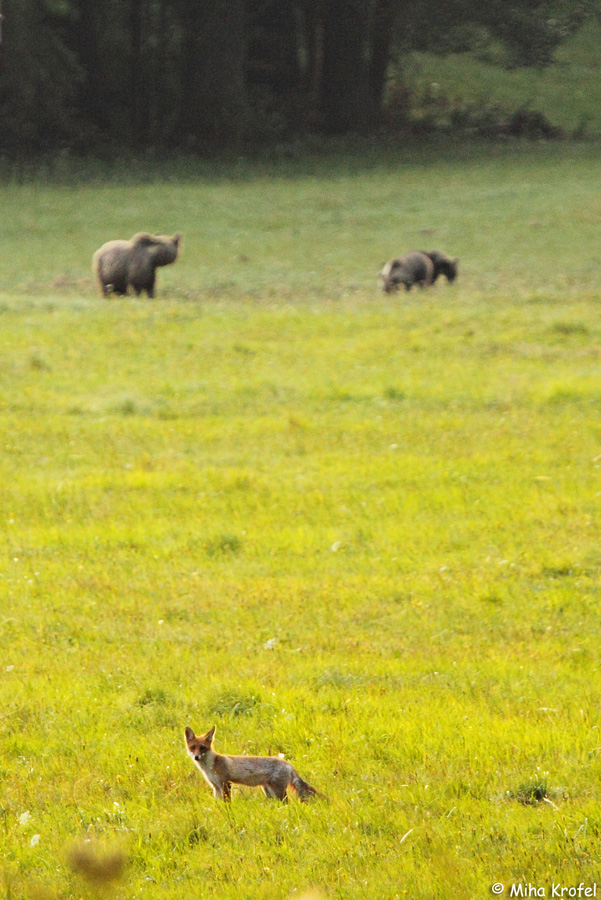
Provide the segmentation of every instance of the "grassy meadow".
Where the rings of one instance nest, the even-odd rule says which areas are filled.
[[[201,893],[227,900],[489,897],[493,883],[538,886],[592,884],[599,872],[601,739],[599,498],[601,494],[601,170],[597,145],[457,146],[450,144],[386,153],[370,148],[297,160],[151,163],[126,171],[61,171],[0,185],[0,369],[2,561],[0,567],[0,893],[9,900],[86,900],[91,897],[170,899]],[[255,790],[234,788],[232,805],[219,804],[183,750],[183,728],[205,730],[217,724],[216,749],[228,753],[284,754],[329,802],[275,804]],[[90,273],[91,254],[103,241],[143,229],[184,234],[181,260],[158,272],[158,300],[100,299]],[[387,258],[419,246],[461,257],[457,283],[388,297],[377,291],[376,272]],[[128,864],[118,880],[96,855],[122,853]],[[90,851],[92,862],[73,865],[73,847]]]
[[[416,97],[441,96],[477,107],[493,105],[512,111],[522,106],[544,113],[552,123],[559,126],[569,134],[575,133],[600,136],[601,132],[601,112],[599,102],[601,94],[601,19],[590,18],[584,26],[566,40],[556,51],[554,65],[540,68],[504,68],[494,64],[494,53],[488,53],[492,58],[485,62],[481,54],[470,52],[440,56],[429,53],[411,53],[401,59],[402,82]]]

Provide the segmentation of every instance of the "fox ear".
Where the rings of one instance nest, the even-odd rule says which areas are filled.
[[[216,730],[216,726],[214,725],[206,734],[203,739],[209,743],[212,743]]]
[[[194,733],[190,727],[186,727],[185,730],[185,735],[186,739],[188,742],[193,741],[195,737]]]

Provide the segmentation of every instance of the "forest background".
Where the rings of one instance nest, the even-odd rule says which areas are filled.
[[[558,48],[589,20],[599,19],[601,5],[595,0],[493,0],[484,4],[473,0],[414,0],[125,0],[3,0],[0,52],[0,153],[11,156],[52,151],[115,154],[125,149],[180,150],[207,153],[222,147],[277,143],[310,133],[362,133],[391,128],[410,138],[421,128],[439,125],[458,131],[465,127],[486,133],[499,128],[555,134],[532,110],[512,118],[482,110],[484,95],[478,98],[478,113],[457,98],[415,91],[415,53],[433,53],[441,57],[465,56],[505,70],[541,70],[552,61]],[[424,116],[423,108],[435,100],[436,115]]]

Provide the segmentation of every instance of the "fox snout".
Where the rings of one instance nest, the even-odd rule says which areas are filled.
[[[187,751],[194,761],[200,763],[203,759],[212,749],[212,743],[215,731],[215,726],[204,735],[196,736],[190,727],[185,728],[185,738]]]

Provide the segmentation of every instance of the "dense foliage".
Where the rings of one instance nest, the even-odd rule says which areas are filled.
[[[4,0],[0,71],[0,150],[5,152],[68,146],[86,150],[106,146],[198,148],[252,140],[278,139],[306,127],[337,134],[367,128],[379,121],[390,60],[414,49],[433,49],[445,53],[468,47],[502,44],[510,65],[544,65],[551,60],[554,48],[596,5],[590,0],[573,4],[564,0],[497,0],[484,4],[471,0],[367,0],[133,0]]]

